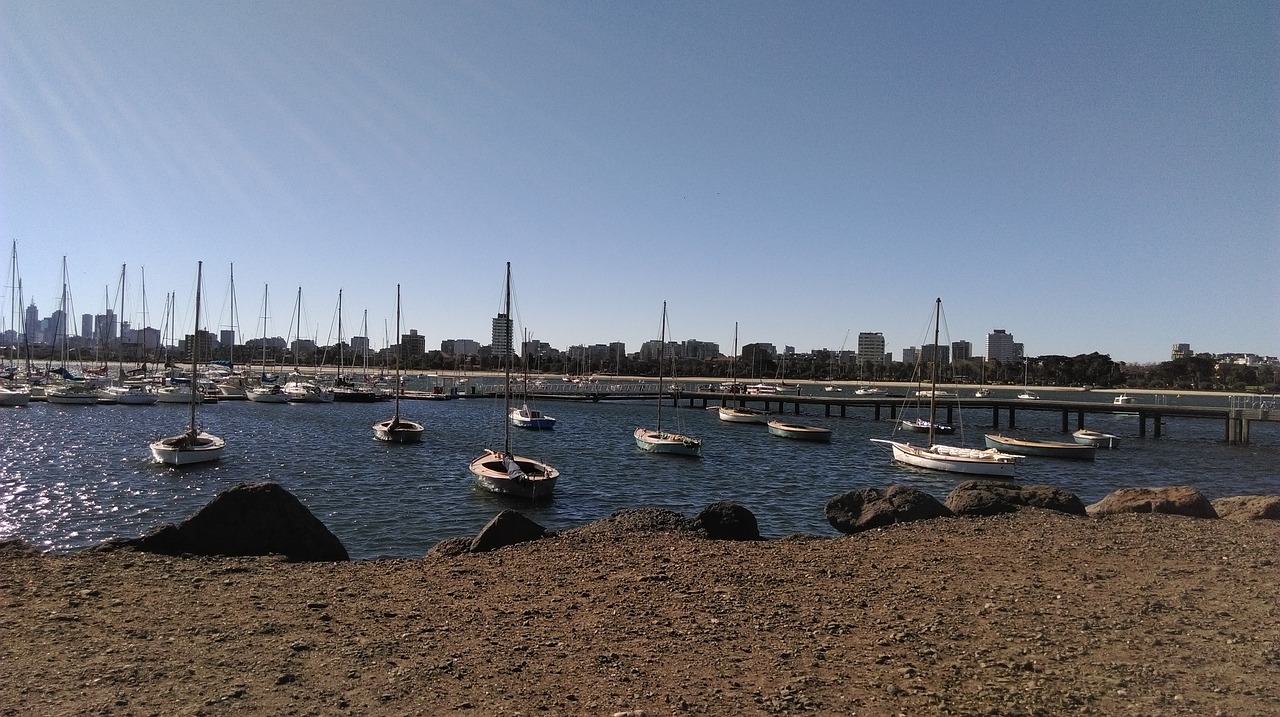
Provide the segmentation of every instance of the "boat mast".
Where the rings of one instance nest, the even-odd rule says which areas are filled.
[[[662,433],[661,420],[662,413],[663,387],[663,368],[665,360],[665,329],[667,321],[667,306],[664,300],[660,329],[658,380],[657,421],[656,430],[660,438]]]
[[[929,431],[928,442],[930,447],[934,445],[934,426],[936,418],[937,383],[939,349],[938,345],[940,328],[939,324],[941,300],[939,296],[935,302],[935,339],[933,347],[931,379],[930,408]]]
[[[510,261],[506,265],[505,297],[504,306],[504,319],[506,323],[504,334],[506,341],[504,361],[505,371],[504,411],[503,415],[504,435],[504,455],[510,454],[510,404],[511,382],[511,366],[512,344],[510,310],[511,276]]]
[[[344,360],[343,348],[342,319],[342,290],[340,287],[338,301],[338,338],[339,358],[337,370],[337,384],[341,386],[341,380],[342,368]]]
[[[390,427],[393,429],[399,424],[399,414],[400,396],[402,389],[400,374],[400,354],[403,350],[402,344],[399,341],[397,345],[396,364],[396,378],[393,419]],[[400,284],[397,284],[397,307],[396,311],[397,319],[397,336],[400,332],[401,308],[401,291]]]
[[[147,302],[145,290],[145,266],[141,266],[140,271],[142,302],[142,329],[134,334],[138,343],[139,349],[139,356],[141,363],[143,381],[147,380],[146,371],[146,353],[145,340],[147,325]]]
[[[235,350],[237,343],[236,336],[236,332],[238,321],[238,313],[234,283],[234,265],[233,262],[230,266],[231,311],[232,344],[229,353],[229,368],[232,374],[235,372]]]
[[[188,431],[193,440],[197,434],[196,427],[197,380],[198,358],[198,335],[200,324],[202,269],[202,261],[198,261],[198,267],[195,309],[195,327],[193,331],[191,344],[192,364],[192,374],[189,386],[190,390],[190,419]]]

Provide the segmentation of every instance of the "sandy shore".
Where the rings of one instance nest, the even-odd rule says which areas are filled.
[[[1200,520],[1162,515],[1128,515],[1094,519],[1032,511],[991,518],[934,520],[847,537],[744,543],[709,541],[682,534],[625,532],[599,524],[553,538],[484,554],[333,564],[293,564],[274,559],[170,558],[126,552],[45,557],[0,550],[0,715],[438,715],[788,714],[933,715],[1280,715],[1280,527],[1273,521]]]

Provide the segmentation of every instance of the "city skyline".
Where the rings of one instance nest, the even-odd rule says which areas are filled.
[[[13,0],[0,8],[0,226],[19,247],[26,296],[47,307],[57,302],[64,255],[79,312],[101,313],[124,264],[135,288],[144,265],[152,314],[172,291],[188,317],[197,260],[204,260],[210,326],[227,311],[229,266],[234,263],[244,332],[253,335],[264,285],[271,287],[271,335],[286,335],[295,291],[305,287],[304,333],[325,334],[340,289],[354,334],[367,308],[373,337],[382,337],[402,285],[405,322],[431,337],[484,337],[488,318],[501,311],[504,262],[512,262],[518,325],[556,347],[606,338],[635,346],[656,336],[664,301],[672,333],[730,346],[735,322],[744,340],[836,350],[863,329],[882,331],[891,350],[922,343],[935,297],[941,297],[951,336],[979,344],[991,327],[1006,327],[1034,354],[1074,355],[1099,350],[1127,363],[1164,361],[1172,344],[1280,355],[1280,41],[1280,7],[1275,2],[978,4],[752,2],[734,7],[669,2],[587,5],[550,0],[529,4],[366,2],[177,4],[153,0]]]
[[[70,316],[69,327],[79,324],[81,330],[68,332],[70,337],[89,340],[88,346],[98,346],[105,335],[110,342],[124,337],[124,332],[154,331],[154,342],[146,342],[147,347],[169,346],[178,348],[191,332],[178,329],[174,337],[166,337],[162,330],[152,326],[137,327],[116,315],[112,307],[102,314],[82,313]],[[903,346],[896,351],[888,349],[881,331],[861,331],[855,348],[812,347],[806,350],[796,350],[794,346],[783,342],[783,351],[778,351],[776,343],[765,341],[743,341],[740,347],[740,353],[750,346],[768,346],[781,355],[789,348],[800,355],[824,350],[858,357],[859,362],[870,360],[869,356],[878,354],[888,356],[887,360],[914,363],[915,352],[929,353],[932,342]],[[1023,343],[1013,341],[1013,333],[1003,328],[994,328],[987,332],[984,353],[972,352],[973,358],[985,358],[1006,363],[1048,354],[1026,353]],[[329,338],[272,335],[251,336],[236,328],[238,346],[258,346],[265,340],[270,347],[292,349],[296,345],[322,348],[338,344],[336,336]],[[562,346],[555,346],[527,337],[523,340],[512,339],[517,347],[542,345],[560,353],[569,354],[575,349],[622,346],[627,355],[641,355],[645,344],[657,343],[656,339],[645,340],[633,348],[623,341],[585,341]],[[1276,357],[1249,350],[1213,350],[1196,353],[1188,343],[1172,342],[1169,356],[1160,361],[1203,353],[1218,356],[1254,355],[1263,358]],[[355,350],[358,345],[374,354],[397,345],[398,340],[380,346],[368,335],[343,333],[342,341]],[[445,344],[465,344],[469,347],[458,355],[469,354],[491,346],[471,337],[442,337],[427,351],[445,351]],[[972,351],[973,342],[962,337],[938,344],[945,363],[970,357],[957,355],[957,347]],[[668,339],[668,344],[709,346],[720,355],[729,355],[718,342],[689,337],[682,339]],[[404,327],[402,337],[413,337],[414,345],[432,346],[432,342],[418,328]],[[28,336],[56,329],[33,330],[30,322],[35,303],[30,301],[24,311]],[[234,330],[204,328],[219,346],[226,344],[226,336]],[[7,338],[9,334],[20,335],[16,329],[1,321],[0,338]],[[498,314],[489,318],[491,332],[497,332],[496,328],[506,316]],[[58,310],[37,320],[41,326],[55,322]],[[1074,356],[1096,353],[1109,355],[1106,350],[1096,349],[1061,355]],[[51,337],[42,336],[40,343],[46,346],[55,343]],[[94,327],[90,334],[83,333],[86,326]],[[164,338],[172,338],[171,343],[163,343]]]

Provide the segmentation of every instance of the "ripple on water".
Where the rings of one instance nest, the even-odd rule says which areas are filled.
[[[390,415],[390,404],[277,405],[227,401],[201,409],[204,427],[229,441],[223,461],[181,470],[151,463],[146,443],[182,429],[187,415],[171,406],[56,407],[41,403],[0,413],[0,538],[20,537],[49,550],[72,550],[118,536],[135,537],[160,524],[179,522],[223,491],[243,481],[275,480],[298,497],[340,538],[354,558],[421,555],[442,538],[473,534],[498,511],[513,507],[551,529],[566,529],[633,507],[669,508],[690,516],[716,500],[733,500],[751,509],[768,538],[799,532],[832,535],[822,510],[829,497],[856,488],[908,483],[942,498],[960,480],[954,476],[892,465],[885,450],[868,439],[888,435],[889,423],[872,421],[869,409],[838,419],[809,408],[797,421],[832,428],[831,444],[812,444],[773,437],[764,426],[721,422],[713,411],[683,408],[676,416],[664,410],[664,425],[683,424],[684,429],[705,439],[702,460],[646,454],[635,449],[631,434],[637,426],[654,424],[653,404],[644,402],[552,403],[540,406],[560,419],[554,432],[512,431],[513,446],[519,453],[547,460],[562,471],[554,500],[530,505],[474,489],[465,465],[485,447],[502,445],[501,403],[492,400],[468,399],[443,402],[405,402],[401,411],[427,425],[427,438],[422,445],[393,445],[372,440],[371,424]],[[1163,439],[1138,439],[1136,419],[1098,418],[1095,426],[1122,435],[1123,447],[1087,463],[1028,459],[1019,467],[1020,482],[1059,485],[1092,503],[1115,488],[1138,485],[1193,484],[1210,496],[1277,491],[1277,425],[1255,426],[1253,447],[1224,445],[1216,422],[1167,421]],[[1022,411],[1016,435],[1061,439],[1059,415]],[[964,443],[979,446],[984,429],[970,425]]]

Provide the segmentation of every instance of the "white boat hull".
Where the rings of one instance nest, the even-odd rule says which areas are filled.
[[[1089,445],[1100,448],[1114,449],[1119,447],[1120,438],[1113,434],[1106,433],[1085,429],[1081,429],[1073,432],[1073,439],[1076,443],[1084,445]]]
[[[388,442],[403,443],[421,442],[424,430],[423,425],[416,422],[401,419],[397,421],[392,419],[373,424],[374,439]]]
[[[535,430],[554,430],[556,419],[539,411],[524,407],[511,410],[510,417],[511,424],[516,427]]]
[[[0,388],[0,407],[20,407],[27,406],[31,399],[31,395],[29,391],[16,389]]]
[[[246,393],[246,397],[250,402],[283,404],[289,402],[289,395],[281,389],[277,390],[273,389],[260,389],[252,389]]]
[[[700,456],[701,440],[688,436],[664,432],[653,431],[643,428],[637,428],[634,434],[637,447],[647,452],[691,456]]]
[[[741,423],[763,423],[767,421],[767,413],[754,409],[738,407],[718,407],[718,416],[721,421]]]
[[[819,427],[785,423],[781,421],[768,421],[768,429],[771,435],[785,438],[818,442],[831,442],[831,433],[830,429]]]
[[[151,443],[149,447],[154,459],[158,462],[169,465],[182,466],[218,460],[225,446],[225,440],[202,431],[192,441],[189,432],[165,438]]]
[[[936,445],[926,448],[900,442],[881,439],[872,439],[873,442],[888,444],[892,447],[894,461],[926,469],[956,473],[1002,477],[1013,477],[1015,473],[1017,456],[1006,454],[990,449],[982,450]]]
[[[167,388],[157,392],[157,403],[189,405],[192,401],[191,393],[189,389],[183,388]],[[196,404],[203,403],[204,399],[203,394],[197,393],[195,399]]]
[[[487,449],[483,454],[472,461],[468,467],[476,485],[491,492],[529,499],[537,499],[548,498],[552,496],[559,471],[545,463],[521,456],[509,456],[524,474],[523,479],[509,475],[502,453]]]
[[[94,405],[98,403],[98,396],[96,391],[48,391],[46,394],[46,402],[59,405]]]

